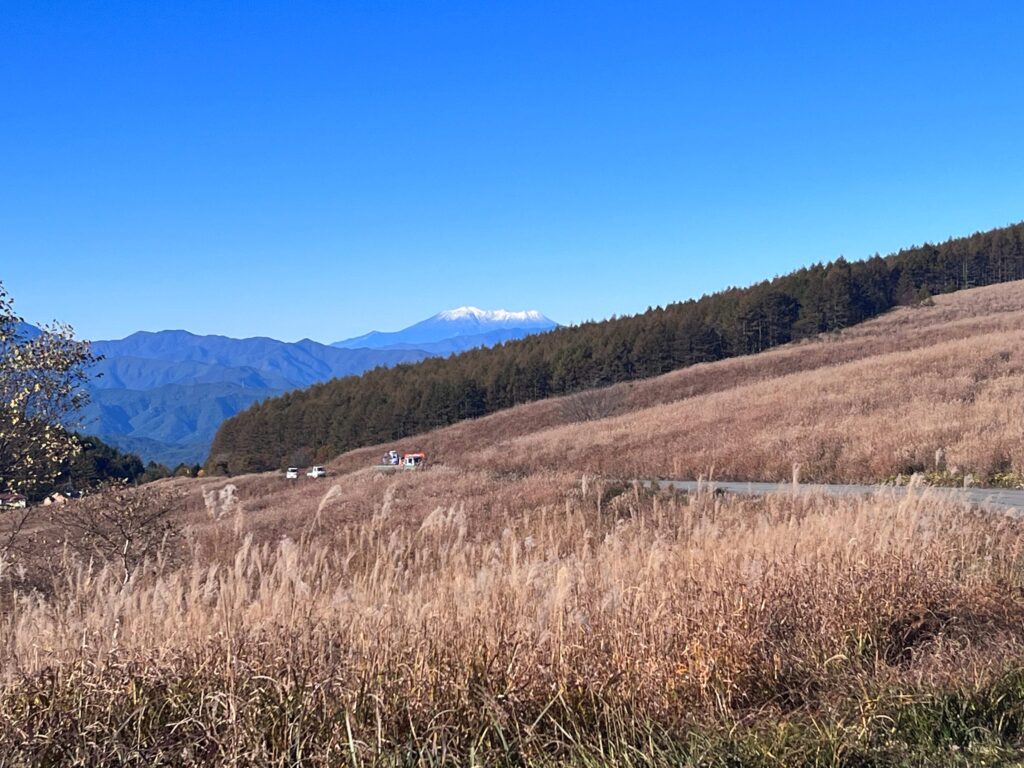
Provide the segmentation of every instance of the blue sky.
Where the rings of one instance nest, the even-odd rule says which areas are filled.
[[[7,2],[0,22],[0,276],[28,320],[66,319],[86,338],[117,338],[138,329],[185,328],[195,332],[330,341],[376,329],[393,330],[451,306],[541,310],[563,324],[627,313],[759,279],[842,254],[852,259],[1024,219],[1024,46],[1024,4],[923,2],[843,3],[272,2],[268,3]]]

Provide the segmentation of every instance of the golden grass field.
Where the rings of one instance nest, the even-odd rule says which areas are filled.
[[[1024,468],[1023,283],[939,296],[931,307],[905,308],[838,335],[614,388],[584,403],[591,421],[565,399],[536,403],[405,441],[397,448],[424,448],[434,461],[426,471],[383,476],[368,468],[389,445],[352,452],[332,462],[328,479],[292,482],[276,475],[171,480],[138,491],[173,493],[178,538],[125,577],[118,564],[64,548],[60,516],[38,521],[22,561],[5,564],[0,637],[0,764],[291,765],[1008,765],[1024,754],[1024,522],[973,511],[919,489],[908,496],[740,498],[648,492],[635,478],[662,476],[789,480],[797,463],[803,479],[877,481],[914,469],[1014,479]]]
[[[627,476],[695,478],[710,473],[728,479],[789,480],[797,463],[805,480],[874,482],[897,474],[933,468],[936,451],[943,448],[947,465],[984,476],[1009,468],[1024,469],[1024,283],[1010,283],[935,297],[933,306],[902,308],[838,334],[783,347],[752,356],[699,365],[653,379],[611,387],[596,407],[618,415],[595,422],[571,423],[576,415],[563,398],[535,403],[403,441],[402,448],[422,448],[442,462],[462,467],[503,467],[526,471],[569,468]],[[372,461],[382,449],[374,448],[343,455],[334,465],[340,470],[355,469]]]

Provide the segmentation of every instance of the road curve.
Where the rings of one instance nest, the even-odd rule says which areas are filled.
[[[856,484],[807,484],[752,482],[662,480],[655,482],[663,489],[673,489],[685,492],[694,492],[700,489],[743,495],[795,494],[822,494],[838,496],[861,496],[881,494],[889,494],[898,498],[905,496],[911,491],[934,498],[966,503],[981,509],[1008,513],[1017,516],[1024,516],[1024,490],[1016,490],[972,487],[956,488],[929,486],[903,486]]]

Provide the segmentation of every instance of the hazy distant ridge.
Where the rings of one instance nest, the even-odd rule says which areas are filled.
[[[134,333],[124,339],[92,342],[93,351],[104,358],[93,366],[92,400],[82,414],[80,428],[120,448],[169,465],[202,461],[221,422],[259,401],[330,379],[358,374],[377,367],[418,361],[431,356],[445,356],[475,347],[490,346],[557,326],[538,312],[506,312],[461,308],[446,311],[404,330],[391,333],[376,332],[332,346],[306,339],[290,343],[264,337],[238,339],[217,335],[198,335],[182,330]],[[39,332],[35,327],[24,323],[18,333],[29,338]]]

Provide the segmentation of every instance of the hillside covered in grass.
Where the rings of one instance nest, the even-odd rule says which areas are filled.
[[[879,482],[920,471],[936,482],[958,483],[971,473],[978,484],[1020,483],[1024,461],[1024,280],[941,295],[919,305],[902,307],[842,332],[823,335],[754,355],[696,365],[661,376],[522,405],[418,435],[345,453],[328,464],[336,472],[352,472],[372,465],[385,449],[425,450],[433,463],[451,467],[516,472],[565,469],[624,477],[695,478],[712,474],[723,479],[789,481],[797,464],[803,480],[834,482]]]
[[[737,288],[633,316],[565,328],[494,348],[335,380],[255,405],[224,423],[217,433],[208,461],[208,470],[235,473],[322,461],[350,449],[401,438],[524,403],[626,381],[637,381],[701,363],[757,353],[793,341],[852,327],[899,305],[910,305],[932,295],[1024,278],[1024,225],[1017,225],[857,262],[840,259],[826,265],[816,265],[744,289]]]
[[[34,528],[23,558],[0,574],[0,737],[11,765],[128,763],[141,765],[864,766],[1013,764],[1024,757],[1024,528],[1017,518],[972,510],[922,487],[906,496],[741,498],[651,491],[632,478],[674,474],[790,479],[795,462],[812,479],[877,479],[909,469],[1013,478],[1024,468],[1024,281],[946,294],[843,330],[755,355],[697,365],[653,378],[531,403],[406,439],[398,447],[427,449],[433,460],[425,471],[380,474],[369,468],[387,443],[337,456],[325,480],[288,481],[279,473],[162,481],[126,492],[164,506],[159,548],[126,570],[114,528],[94,551],[68,540],[65,506]],[[120,520],[131,505],[124,496],[111,499],[108,518]]]

